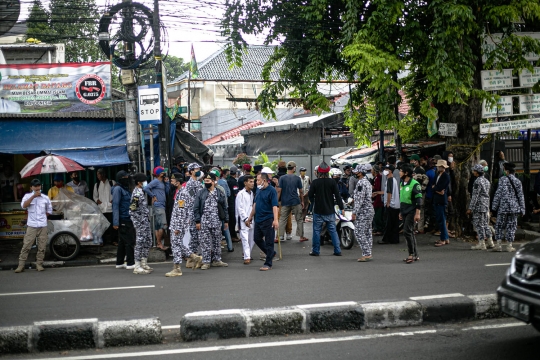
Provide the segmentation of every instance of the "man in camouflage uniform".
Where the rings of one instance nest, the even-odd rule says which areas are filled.
[[[467,212],[468,216],[472,214],[472,223],[477,232],[479,241],[478,245],[472,246],[471,250],[487,250],[485,242],[488,239],[488,246],[493,247],[493,243],[491,239],[491,232],[489,228],[487,212],[489,211],[490,182],[484,176],[484,166],[477,164],[472,167],[473,176],[477,179],[474,182],[471,200]]]
[[[372,228],[372,223],[375,212],[372,203],[372,185],[366,177],[367,172],[371,171],[371,167],[370,163],[365,165],[357,165],[353,172],[355,176],[359,179],[354,190],[353,196],[354,198],[354,209],[352,217],[355,227],[355,236],[362,250],[362,257],[358,259],[358,262],[367,262],[372,260],[372,247],[373,243]]]
[[[136,185],[132,193],[131,202],[129,210],[130,217],[134,226],[136,234],[135,257],[135,268],[133,272],[135,274],[150,274],[153,269],[147,265],[147,259],[152,243],[152,236],[149,219],[149,211],[146,196],[142,189],[146,185],[147,181],[146,175],[138,172],[134,177]]]
[[[204,179],[205,188],[198,192],[193,205],[193,217],[196,224],[196,228],[200,231],[199,235],[203,258],[202,270],[206,270],[211,267],[228,267],[227,263],[222,262],[221,257],[221,221],[225,221],[224,229],[228,229],[228,223],[229,219],[227,205],[227,200],[224,194],[215,187],[217,179],[214,173],[209,173]],[[221,205],[222,211],[222,218],[220,218],[220,212],[217,204]]]
[[[195,266],[192,266],[192,269],[199,267],[202,261],[202,257],[192,253],[188,247],[184,246],[183,239],[189,227],[189,221],[187,204],[189,199],[189,195],[186,189],[181,187],[181,182],[176,178],[175,174],[172,174],[171,179],[172,190],[176,192],[174,198],[173,207],[170,224],[171,238],[171,244],[173,255],[173,270],[165,274],[166,277],[182,276],[181,268],[182,258],[185,257],[191,260]]]
[[[514,253],[515,249],[512,245],[517,227],[517,217],[520,213],[525,216],[525,205],[523,191],[521,183],[515,176],[515,163],[504,163],[503,165],[507,175],[499,178],[498,187],[496,191],[492,206],[492,210],[497,211],[497,219],[495,229],[495,238],[498,242],[492,251],[499,252],[503,251],[501,244],[503,231],[506,230],[506,239],[507,243],[505,251]]]
[[[185,206],[187,209],[187,221],[189,225],[190,236],[191,236],[189,245],[190,251],[194,253],[198,253],[200,244],[199,236],[199,232],[196,227],[196,224],[193,217],[193,205],[197,194],[202,188],[201,182],[197,179],[201,174],[200,165],[196,163],[192,163],[188,165],[188,170],[190,177],[186,184],[185,190],[187,193],[186,205]],[[188,259],[186,266],[188,268],[193,268],[193,263],[191,259]]]

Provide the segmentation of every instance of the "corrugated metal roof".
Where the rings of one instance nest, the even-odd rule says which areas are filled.
[[[207,146],[213,147],[216,146],[240,145],[244,143],[244,137],[242,136],[238,136],[233,138],[227,139]]]
[[[203,144],[208,145],[217,144],[215,143],[223,142],[229,139],[233,139],[241,136],[243,144],[243,137],[240,135],[242,130],[246,130],[263,125],[265,123],[259,120],[256,120],[239,126],[219,134],[203,141]]]
[[[330,113],[319,116],[316,115],[312,116],[300,117],[298,118],[276,122],[269,122],[255,128],[243,131],[240,133],[243,135],[268,132],[285,131],[297,129],[306,128],[320,127],[323,125],[318,123],[326,119],[331,121],[330,117],[335,117],[336,125],[342,126],[344,117],[342,113]]]
[[[115,111],[113,115],[113,110],[103,110],[101,111],[72,112],[65,112],[43,113],[0,113],[0,118],[66,118],[101,118],[105,119],[120,118],[125,118],[125,111]]]

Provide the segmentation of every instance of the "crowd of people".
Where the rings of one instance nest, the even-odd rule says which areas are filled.
[[[299,242],[309,241],[304,232],[305,223],[312,222],[313,232],[310,256],[320,256],[321,234],[325,230],[333,246],[333,255],[341,256],[339,236],[336,226],[336,212],[342,213],[346,204],[351,205],[355,236],[362,253],[357,262],[372,262],[373,236],[381,236],[378,245],[398,244],[401,232],[407,243],[408,255],[403,262],[410,264],[420,260],[415,235],[430,232],[440,238],[433,244],[438,247],[448,245],[454,233],[448,229],[449,218],[455,215],[452,200],[452,191],[455,187],[453,153],[446,153],[444,159],[436,154],[432,159],[414,154],[400,161],[390,155],[386,162],[346,165],[342,170],[336,166],[332,167],[324,162],[314,168],[313,181],[304,167],[298,168],[294,161],[279,161],[276,172],[267,167],[245,164],[240,167],[223,168],[195,163],[188,164],[178,159],[170,175],[161,167],[155,167],[151,183],[142,172],[131,176],[125,171],[118,171],[115,182],[107,179],[104,171],[98,171],[99,181],[94,188],[94,199],[104,214],[108,214],[113,229],[118,231],[118,246],[116,268],[133,270],[133,274],[150,274],[153,270],[146,261],[153,243],[152,229],[159,249],[166,250],[165,235],[169,232],[174,268],[164,275],[171,277],[182,276],[181,263],[186,260],[186,268],[207,270],[213,267],[228,267],[222,260],[222,248],[234,252],[233,242],[241,242],[244,264],[249,265],[253,260],[253,248],[257,244],[260,259],[264,261],[261,271],[272,270],[276,242],[292,240],[292,218],[296,223],[296,234]],[[526,213],[522,184],[515,176],[515,164],[503,161],[497,162],[495,186],[486,178],[487,164],[484,160],[473,166],[469,189],[471,198],[467,213],[471,218],[479,239],[473,250],[516,251],[512,246],[517,226],[517,215]],[[20,260],[26,260],[31,242],[27,237],[39,238],[48,213],[52,188],[48,197],[41,193],[41,183],[36,178],[32,182],[32,193],[24,196],[20,205],[29,212],[28,228]],[[70,174],[69,191],[86,194],[89,187],[74,174]],[[496,215],[495,231],[489,226],[490,210]],[[63,178],[57,177],[54,187],[63,188]],[[39,245],[38,270],[42,270],[42,254]],[[153,229],[150,220],[150,205],[153,213]],[[507,246],[501,246],[504,237]]]

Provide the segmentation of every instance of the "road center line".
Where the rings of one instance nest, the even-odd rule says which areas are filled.
[[[501,263],[499,264],[485,264],[486,267],[501,266],[509,266],[512,264],[510,263]]]
[[[137,289],[146,288],[154,288],[156,285],[146,285],[142,286],[118,287],[106,288],[84,289],[60,290],[47,291],[31,292],[9,293],[0,293],[0,296],[9,296],[24,295],[47,294],[61,293],[82,292],[98,291],[121,290]]]
[[[260,343],[222,346],[217,346],[196,348],[176,349],[156,351],[139,352],[95,355],[67,357],[53,358],[47,358],[47,360],[84,360],[120,358],[130,358],[148,356],[153,356],[177,354],[195,353],[204,352],[213,352],[227,350],[236,350],[282,346],[287,346],[338,342],[362,340],[402,336],[411,336],[425,334],[432,334],[437,333],[437,330],[421,330],[423,331],[400,332],[387,334],[357,335],[353,336],[333,338],[315,338],[299,340],[285,341],[279,341]]]
[[[460,293],[452,293],[450,294],[431,295],[427,296],[410,297],[411,300],[422,300],[437,299],[455,297],[461,297],[466,296]]]

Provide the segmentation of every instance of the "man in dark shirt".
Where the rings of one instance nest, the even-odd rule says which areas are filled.
[[[336,230],[335,221],[335,216],[334,203],[338,204],[340,211],[344,208],[337,184],[333,179],[329,178],[330,167],[323,161],[318,168],[318,178],[313,181],[308,192],[308,196],[311,202],[315,204],[313,211],[313,227],[312,250],[308,255],[315,256],[319,256],[320,252],[320,234],[324,222],[331,237],[334,248],[334,255],[341,256],[341,252],[338,235]]]
[[[112,224],[114,229],[118,231],[118,242],[116,268],[132,270],[135,268],[134,256],[135,240],[135,229],[129,214],[129,208],[131,201],[131,194],[129,191],[129,180],[127,171],[120,170],[116,176],[116,184],[111,188],[112,198],[112,214],[113,220]],[[124,259],[126,259],[127,264],[124,263]]]
[[[257,182],[258,192],[255,198],[251,213],[245,224],[250,228],[253,219],[255,220],[254,237],[254,241],[266,256],[265,263],[259,270],[266,271],[272,269],[272,260],[275,255],[274,246],[275,230],[279,228],[278,215],[278,201],[277,192],[274,187],[270,186],[268,182],[268,174],[261,173],[257,177]]]
[[[302,217],[303,199],[303,186],[300,177],[294,174],[296,169],[296,163],[290,160],[287,164],[288,173],[279,178],[279,182],[278,195],[280,195],[281,202],[281,206],[279,222],[280,227],[279,230],[281,236],[286,230],[287,220],[291,213],[294,215],[297,225],[296,235],[300,237],[299,241],[302,242],[309,240],[304,237],[303,221]]]
[[[450,177],[446,171],[448,167],[446,160],[438,160],[436,165],[437,167],[437,173],[433,187],[433,204],[435,211],[436,218],[440,233],[440,240],[435,243],[435,246],[439,247],[444,245],[449,244],[449,237],[446,225],[446,207],[448,204],[448,190],[450,183]]]

